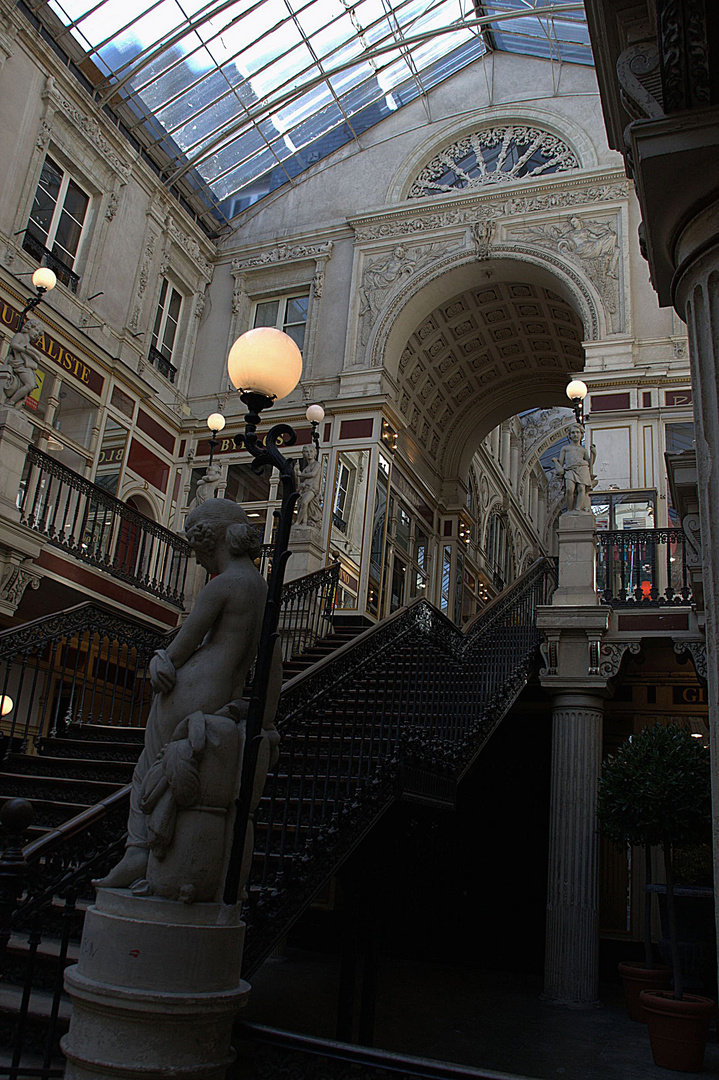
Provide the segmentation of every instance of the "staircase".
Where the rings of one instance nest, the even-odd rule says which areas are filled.
[[[553,587],[554,567],[542,559],[462,632],[423,599],[353,637],[358,627],[340,629],[321,642],[311,642],[304,656],[287,664],[292,677],[284,685],[276,722],[282,736],[280,759],[256,812],[255,852],[245,916],[248,924],[243,975],[252,973],[374,824],[398,798],[452,807],[458,784],[525,684],[537,653],[536,606],[547,601]],[[60,955],[48,1007],[59,1011],[62,999],[61,969],[72,960],[72,941],[77,939],[83,906],[93,897],[91,882],[116,861],[124,840],[128,790],[116,786],[129,778],[142,733],[138,729],[70,724],[38,743],[38,755],[30,757],[11,752],[0,780],[0,794],[21,794],[31,800],[39,815],[36,831],[46,831],[24,850],[29,867],[27,891],[13,918],[13,931],[32,931],[42,920],[46,948]],[[57,805],[73,810],[87,806],[78,818],[54,829]],[[39,966],[26,945],[25,986],[35,985]],[[49,1048],[62,1026],[62,1014],[45,1019]],[[11,1014],[0,998],[0,1016]],[[70,952],[64,961],[62,942]]]

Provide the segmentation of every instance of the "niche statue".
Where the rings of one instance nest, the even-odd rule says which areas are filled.
[[[208,499],[189,513],[184,531],[199,563],[212,575],[178,633],[165,649],[157,650],[150,663],[150,678],[154,696],[146,728],[145,744],[132,778],[126,854],[104,879],[94,883],[99,887],[131,888],[138,895],[153,894],[188,902],[218,900],[231,836],[244,742],[244,721],[247,703],[241,699],[245,681],[256,652],[268,589],[253,560],[259,555],[259,536],[240,506],[227,499]],[[281,651],[275,650],[263,725],[264,744],[258,758],[257,803],[267,769],[276,757],[279,737],[272,723],[281,685]]]
[[[593,444],[588,451],[580,442],[585,432],[582,424],[576,423],[570,427],[568,434],[571,443],[563,447],[558,458],[553,458],[556,477],[564,479],[566,507],[568,511],[580,511],[587,512],[591,511],[590,491],[597,485],[597,479],[592,472],[596,456],[596,449]]]

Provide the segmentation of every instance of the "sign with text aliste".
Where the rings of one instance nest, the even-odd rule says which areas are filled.
[[[42,334],[33,343],[36,349],[60,367],[64,373],[69,375],[80,384],[97,394],[101,395],[104,384],[103,376],[66,348],[44,330]],[[14,333],[19,328],[20,312],[7,303],[2,302],[0,310],[0,321]],[[37,312],[32,316],[37,318]]]

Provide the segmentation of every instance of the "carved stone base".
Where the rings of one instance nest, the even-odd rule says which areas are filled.
[[[290,547],[292,554],[287,566],[285,580],[289,582],[310,573],[323,568],[325,564],[325,549],[320,526],[310,525],[296,525],[291,528]]]
[[[596,593],[596,544],[594,515],[589,511],[571,511],[560,516],[558,527],[559,559],[559,586],[552,598],[552,605],[557,606],[580,606],[595,605],[599,603]]]
[[[251,987],[239,978],[245,929],[237,910],[210,903],[186,904],[154,898],[136,898],[127,890],[99,889],[96,902],[86,913],[79,963],[65,971],[65,985],[73,1003],[70,1030],[61,1043],[67,1059],[66,1080],[107,1080],[111,1079],[158,1080],[171,1077],[192,1080],[223,1080],[233,1054],[230,1044],[232,1023],[246,1001]]]

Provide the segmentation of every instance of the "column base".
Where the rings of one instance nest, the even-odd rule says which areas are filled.
[[[60,1043],[67,1059],[66,1080],[165,1080],[170,1077],[191,1080],[223,1080],[235,1053],[230,1046],[232,1024],[247,999],[251,986],[239,978],[245,929],[237,910],[212,903],[190,904],[153,898],[135,898],[128,890],[99,889],[96,903],[87,912],[78,964],[65,971],[65,985],[73,1006],[70,1030]]]

